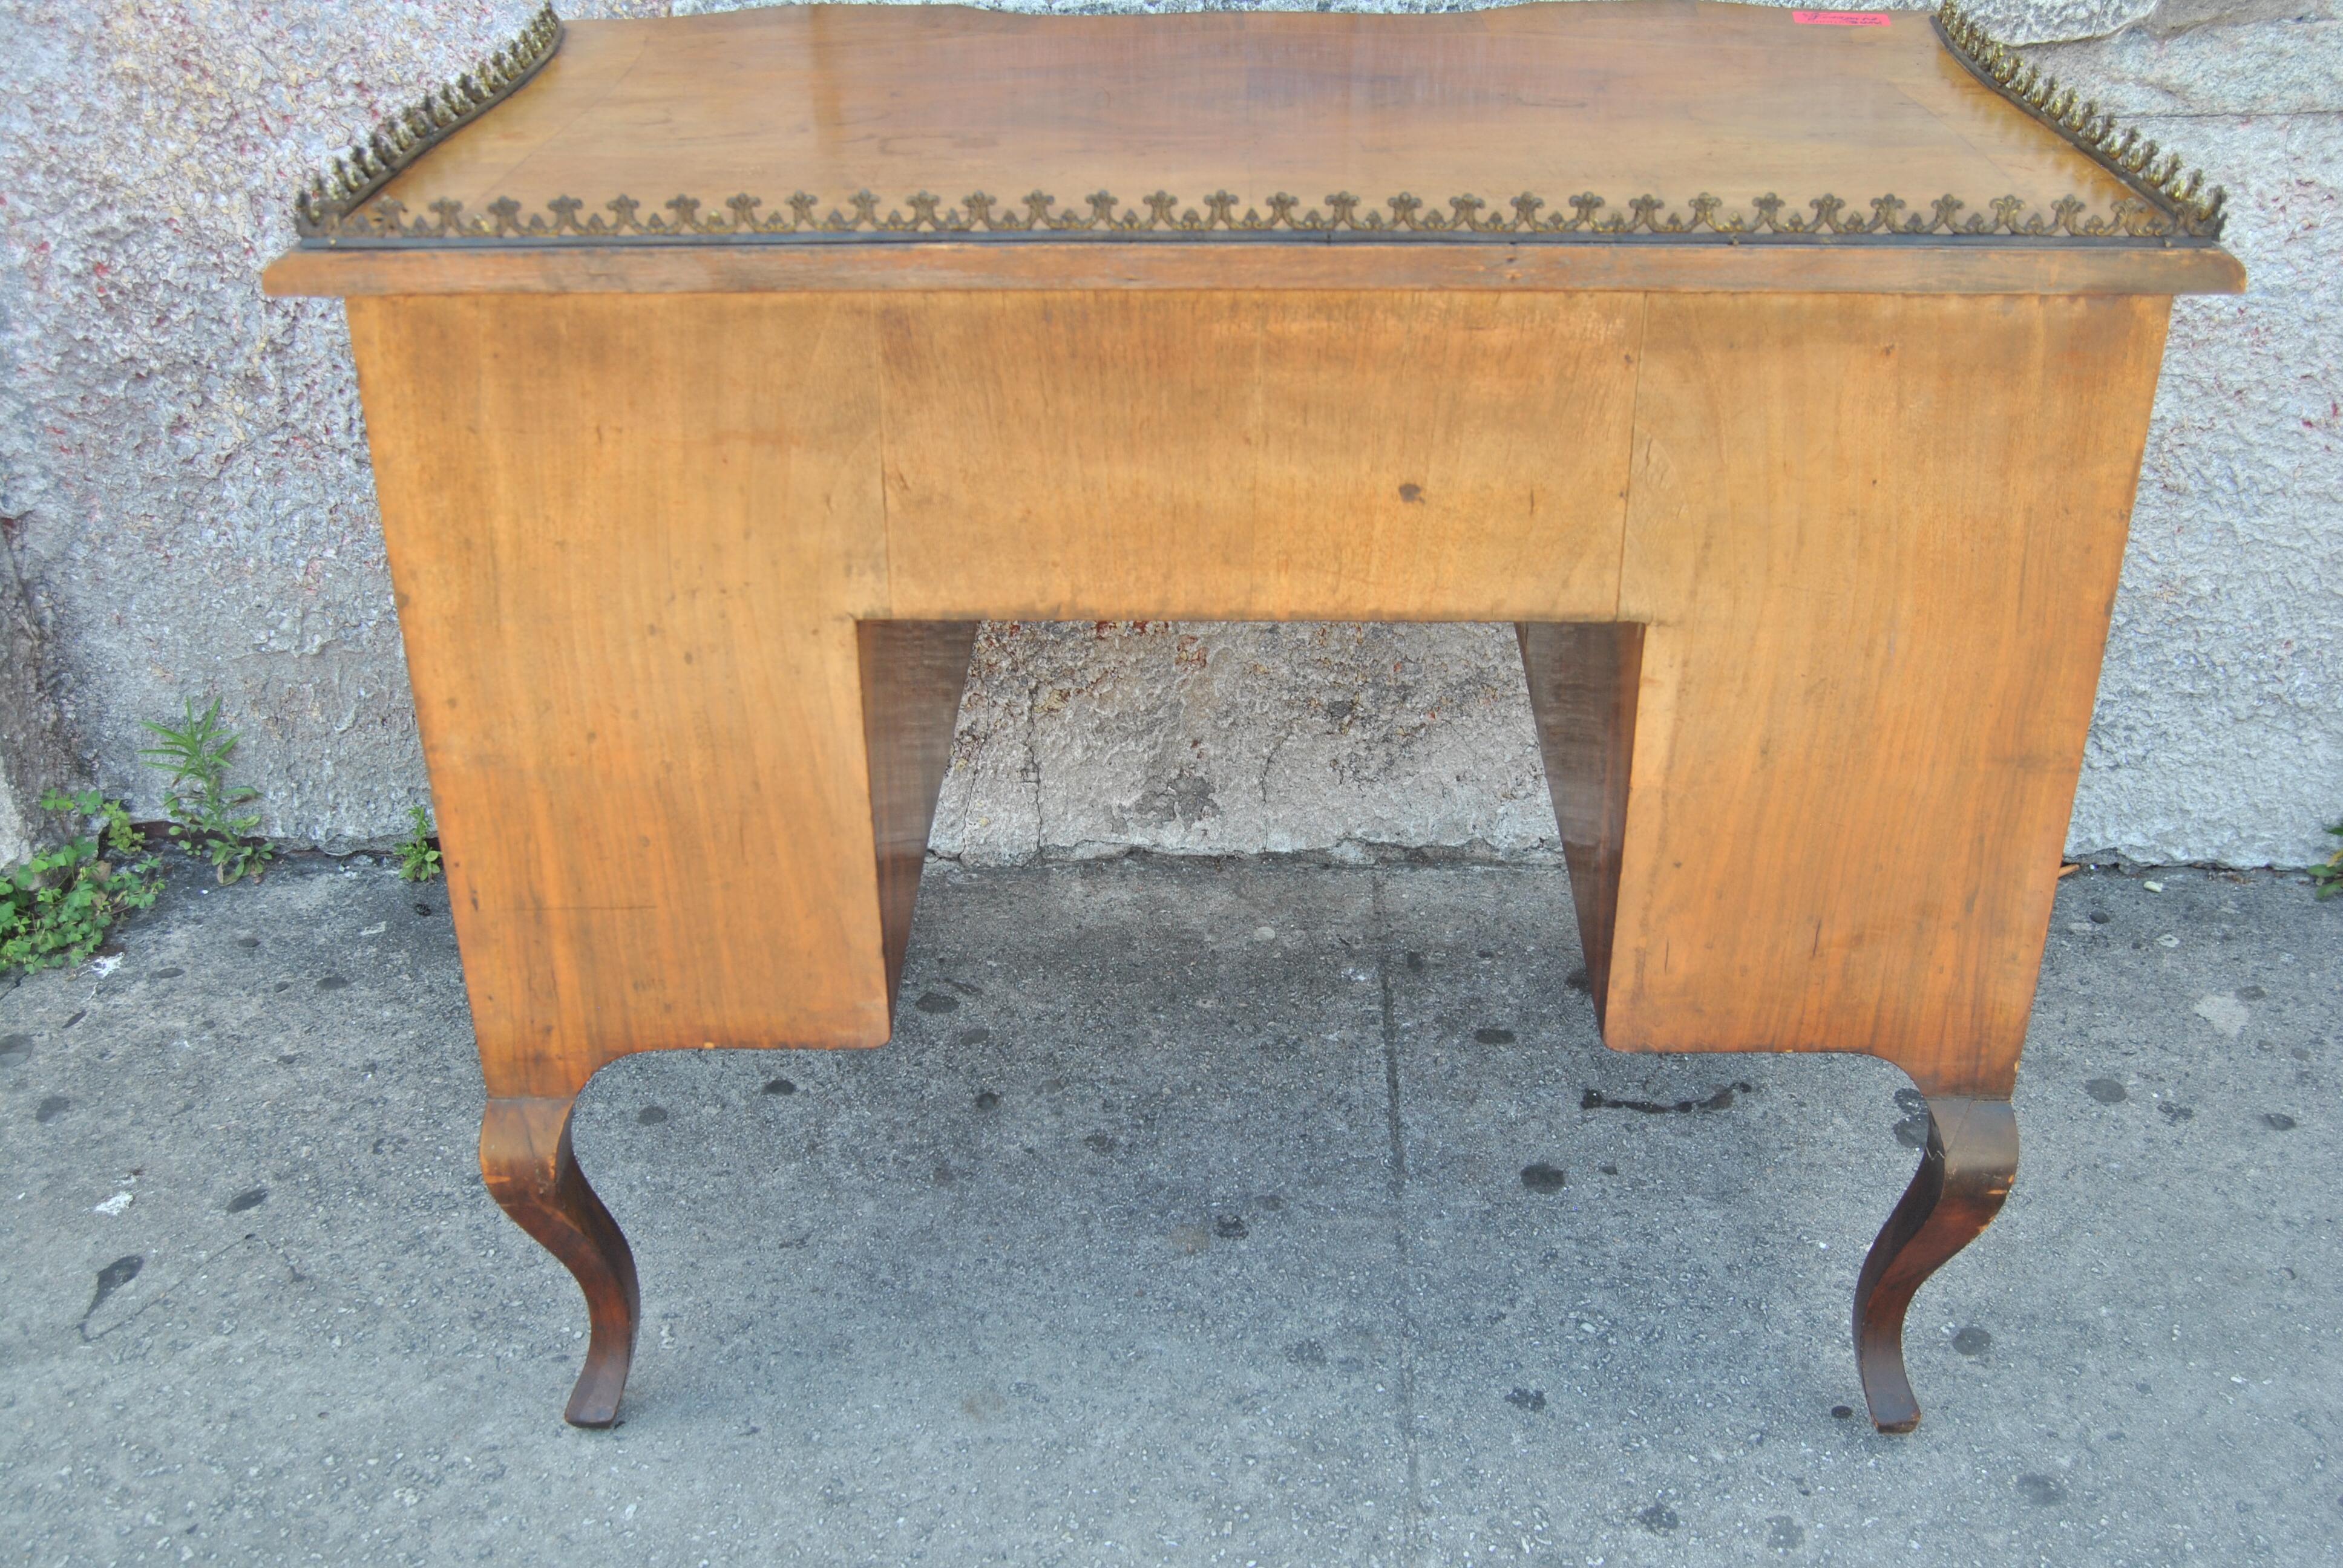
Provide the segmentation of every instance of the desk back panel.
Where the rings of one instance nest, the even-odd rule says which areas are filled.
[[[483,1055],[498,1092],[560,1095],[627,1050],[683,1046],[873,1045],[884,1041],[914,884],[906,878],[951,723],[949,689],[901,705],[862,623],[1004,617],[1451,619],[1643,626],[1634,687],[1598,743],[1547,744],[1575,864],[1601,869],[1588,946],[1611,1042],[1628,1049],[1871,1050],[1951,1092],[2005,1080],[2022,1040],[2160,355],[2166,301],[2125,297],[1281,293],[417,297],[350,301],[386,528]],[[1547,691],[1567,688],[1572,652],[1612,642],[1551,638]]]

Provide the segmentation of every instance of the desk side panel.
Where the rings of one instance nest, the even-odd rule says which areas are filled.
[[[850,299],[578,297],[352,300],[351,322],[392,568],[479,1047],[492,1095],[565,1097],[613,1056],[662,1047],[879,1044],[890,1030],[855,618],[884,613],[885,568],[871,317]]]
[[[1633,392],[1644,306],[1639,295],[1080,292],[1064,294],[944,294],[880,297],[890,571],[895,613],[907,618],[1608,620],[1615,605]]]
[[[1899,1062],[1932,1092],[2006,1095],[2026,1027],[2157,375],[2169,302],[2160,299],[1768,297],[1654,297],[1638,409],[1621,616],[1647,624],[1606,1027],[1612,1044],[1634,1050],[1863,1050]]]

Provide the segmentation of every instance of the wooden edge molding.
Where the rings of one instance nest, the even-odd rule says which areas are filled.
[[[799,246],[468,246],[461,249],[290,250],[267,267],[261,281],[267,295],[331,297],[482,293],[891,292],[1014,289],[1483,289],[1916,294],[2233,295],[2247,286],[2244,267],[2215,246],[2068,245],[2053,247],[1948,243],[1897,246],[1656,244],[1546,246],[1437,243],[1361,246],[1257,241],[1111,247],[1085,242],[1004,244],[931,242]]]
[[[1353,243],[1411,239],[1562,243],[1660,237],[1731,245],[1748,240],[1911,244],[1941,237],[2212,243],[2223,229],[2223,189],[2201,195],[2204,177],[2098,111],[1994,39],[1952,0],[1944,0],[1933,24],[1943,45],[1981,80],[2087,155],[2136,194],[2098,213],[2071,193],[2041,210],[2013,194],[1977,203],[1946,192],[1916,205],[1891,193],[1852,203],[1828,192],[1796,205],[1769,191],[1736,207],[1704,191],[1683,205],[1645,192],[1619,207],[1590,191],[1557,202],[1526,191],[1495,201],[1470,192],[1433,203],[1403,191],[1372,204],[1347,191],[1326,194],[1322,209],[1282,190],[1255,201],[1221,188],[1192,205],[1161,188],[1129,205],[1102,188],[1067,206],[1040,188],[1015,201],[971,192],[954,204],[923,190],[891,205],[867,188],[835,200],[799,190],[777,205],[758,195],[676,196],[655,206],[623,193],[594,204],[564,193],[533,212],[508,195],[475,212],[445,196],[414,216],[382,188],[432,146],[525,84],[559,48],[564,28],[549,4],[478,67],[383,121],[370,135],[333,158],[297,196],[294,217],[303,246],[329,249],[501,245],[801,244],[869,236],[930,244],[1083,238],[1108,243],[1270,236]]]

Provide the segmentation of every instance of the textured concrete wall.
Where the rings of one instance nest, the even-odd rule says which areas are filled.
[[[137,719],[173,712],[180,695],[223,695],[277,835],[335,846],[384,839],[426,793],[338,305],[262,300],[256,273],[291,238],[284,198],[313,158],[513,29],[528,0],[126,0],[83,5],[0,0],[12,69],[0,83],[0,511],[52,664],[45,677],[87,774],[150,805],[156,791],[136,767]],[[2343,266],[2343,29],[2333,0],[2046,0],[1991,8],[1999,25],[2213,171],[2232,191],[2232,243],[2255,276],[2251,295],[2179,306],[2072,842],[2149,859],[2303,863],[2343,803],[2343,465],[2337,303]],[[1511,637],[1500,628],[1187,627],[989,627],[936,833],[939,850],[996,862],[1124,847],[1238,852],[1385,843],[1540,856],[1554,839]],[[570,2],[568,15],[666,10]]]
[[[2316,828],[2343,816],[2343,23],[2333,5],[2278,5],[2272,0],[2177,0],[2111,37],[2040,50],[2047,68],[2094,84],[2103,103],[2212,169],[2232,192],[2228,243],[2252,273],[2246,296],[2177,301],[2070,843],[2121,848],[2143,859],[2298,863],[2317,858]]]

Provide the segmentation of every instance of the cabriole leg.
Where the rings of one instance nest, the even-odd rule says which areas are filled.
[[[2008,1101],[1932,1095],[1929,1100],[1931,1123],[1925,1154],[1914,1180],[1875,1241],[1859,1275],[1854,1306],[1854,1336],[1863,1386],[1871,1418],[1882,1432],[1908,1432],[1917,1426],[1921,1413],[1907,1378],[1901,1338],[1907,1308],[1917,1289],[1933,1272],[1976,1237],[1998,1213],[2012,1183],[2018,1156],[2017,1127]]]
[[[583,1290],[589,1315],[590,1338],[586,1359],[564,1414],[570,1424],[604,1429],[616,1423],[618,1401],[629,1370],[639,1321],[639,1294],[634,1261],[624,1236],[575,1162],[570,1127],[574,1099],[496,1098],[488,1101],[481,1129],[480,1164],[488,1189],[507,1213],[568,1268]]]

